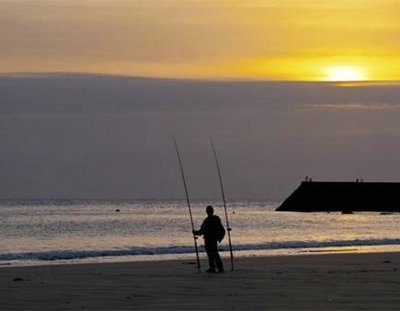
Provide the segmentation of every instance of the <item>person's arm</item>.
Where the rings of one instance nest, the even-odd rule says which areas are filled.
[[[198,230],[193,230],[193,234],[197,236],[202,235],[203,234],[201,230],[202,229]]]
[[[199,236],[204,234],[204,230],[205,222],[204,220],[203,222],[200,229],[198,230],[193,230],[193,234],[195,235],[199,235]]]

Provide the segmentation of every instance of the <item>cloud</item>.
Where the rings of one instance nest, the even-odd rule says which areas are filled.
[[[354,180],[354,176],[368,180],[392,180],[398,178],[396,169],[400,155],[399,139],[400,135],[400,109],[391,108],[399,104],[400,86],[372,86],[365,88],[345,88],[323,83],[243,81],[209,81],[148,79],[116,76],[54,73],[50,74],[30,74],[0,77],[0,198],[182,198],[182,190],[171,135],[176,135],[182,153],[192,198],[216,198],[220,195],[209,140],[211,136],[217,147],[225,180],[226,193],[229,198],[274,199],[284,198],[308,174],[319,180]],[[381,113],[337,113],[347,109],[372,109]],[[323,108],[325,113],[314,113]]]
[[[395,104],[377,103],[351,103],[341,104],[336,103],[332,104],[318,104],[308,105],[302,106],[302,107],[310,109],[329,110],[386,110],[399,109],[400,105]]]

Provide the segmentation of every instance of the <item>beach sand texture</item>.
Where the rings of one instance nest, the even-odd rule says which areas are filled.
[[[88,264],[21,267],[5,267],[0,269],[0,310],[184,310],[352,310],[400,310],[400,253],[374,253],[372,254],[339,254],[298,256],[241,258],[236,260],[237,271],[220,274],[197,274],[193,261],[177,261]],[[228,262],[225,258],[225,267],[229,270]],[[202,261],[204,271],[206,262]]]

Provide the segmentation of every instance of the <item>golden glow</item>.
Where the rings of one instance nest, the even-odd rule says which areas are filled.
[[[367,78],[365,74],[361,68],[350,66],[334,66],[326,69],[326,81],[338,82],[357,81],[363,81],[367,80]]]
[[[320,81],[381,81],[400,81],[400,0],[337,0],[333,1],[313,0],[252,0],[248,1],[230,0],[146,0],[60,0],[56,1],[40,0],[1,1],[0,19],[0,72],[85,72],[157,77],[192,78],[297,80]]]
[[[322,81],[343,82],[347,85],[351,82],[380,81],[396,81],[400,80],[400,57],[398,62],[396,56],[377,56],[371,57],[352,55],[353,56],[320,57],[319,55],[309,56],[264,58],[238,61],[232,67],[231,75],[249,78],[306,81]]]

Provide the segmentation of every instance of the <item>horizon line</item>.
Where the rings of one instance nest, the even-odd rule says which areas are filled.
[[[217,78],[205,77],[199,77],[195,78],[191,77],[170,77],[148,76],[135,75],[93,72],[75,71],[39,71],[27,72],[19,71],[17,72],[0,72],[0,77],[21,78],[37,77],[42,78],[60,75],[79,76],[84,76],[115,77],[133,79],[174,81],[203,82],[249,82],[294,83],[308,83],[323,84],[335,86],[385,86],[400,85],[400,79],[396,80],[365,80],[343,81],[312,80],[302,79],[275,79],[248,77],[221,77]]]

